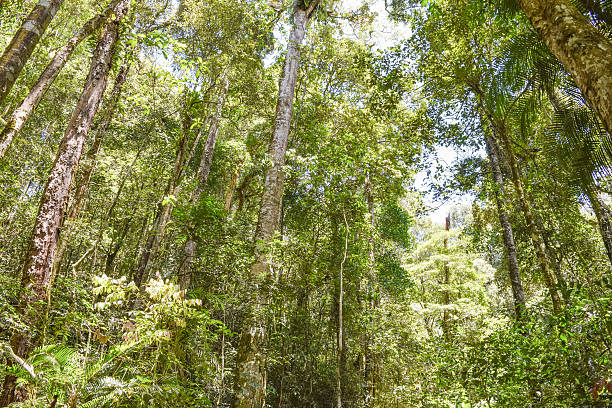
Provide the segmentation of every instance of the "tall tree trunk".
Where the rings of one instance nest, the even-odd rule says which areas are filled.
[[[210,119],[209,129],[206,143],[204,148],[196,177],[196,186],[191,197],[192,204],[197,203],[207,183],[218,134],[219,126],[225,101],[229,87],[229,82],[225,74],[221,80],[222,86],[219,92],[218,98],[214,114]],[[182,288],[187,289],[190,284],[192,276],[192,270],[191,266],[196,253],[196,243],[191,233],[184,247],[184,258],[179,271],[179,276]]]
[[[559,255],[559,252],[554,247],[549,238],[549,233],[544,224],[543,220],[539,215],[535,203],[532,198],[532,207],[534,210],[534,218],[537,228],[540,232],[546,253],[551,265],[557,282],[557,286],[566,304],[570,302],[569,296],[570,296],[565,278],[562,271]]]
[[[516,316],[516,320],[522,320],[525,313],[525,297],[520,275],[517,252],[513,231],[507,210],[508,204],[506,197],[502,172],[500,163],[498,147],[491,135],[485,133],[486,148],[490,163],[494,182],[496,186],[495,197],[499,219],[502,229],[502,234],[506,256],[513,297]]]
[[[293,8],[293,24],[288,43],[284,66],[280,82],[273,136],[270,145],[270,152],[273,164],[266,169],[257,227],[255,235],[255,260],[250,271],[250,283],[255,293],[250,309],[244,322],[236,358],[236,372],[232,408],[259,408],[265,405],[266,384],[265,375],[265,356],[262,347],[265,340],[265,323],[262,314],[262,305],[267,302],[267,295],[261,284],[266,281],[270,272],[265,248],[278,230],[284,181],[283,166],[284,166],[293,107],[293,102],[302,42],[304,38],[308,21],[320,0],[312,0],[307,8],[303,0],[297,0]]]
[[[74,198],[68,208],[67,214],[63,223],[64,231],[58,243],[54,264],[54,277],[61,265],[65,251],[73,231],[74,225],[82,206],[85,197],[89,188],[92,174],[95,167],[97,156],[108,128],[116,110],[120,97],[123,85],[127,77],[129,69],[129,63],[126,62],[120,69],[111,92],[108,105],[100,123],[94,133],[94,137],[93,142],[86,154],[80,175],[77,179]]]
[[[503,144],[506,155],[511,172],[512,179],[519,201],[532,241],[536,255],[538,259],[545,284],[550,293],[554,313],[560,313],[562,310],[562,303],[559,294],[555,277],[548,260],[546,254],[545,246],[543,242],[542,237],[538,229],[529,203],[526,197],[514,151],[511,143],[504,123],[495,122],[491,119],[493,128],[497,137]]]
[[[3,102],[8,94],[46,29],[63,2],[63,0],[40,0],[30,13],[5,50],[0,58],[0,106]]]
[[[610,208],[595,189],[594,185],[585,186],[585,191],[590,201],[592,207],[597,219],[600,231],[609,261],[612,266],[612,211]]]
[[[115,17],[105,25],[93,55],[89,73],[85,82],[84,88],[75,108],[59,148],[57,156],[42,197],[34,230],[23,269],[22,286],[20,297],[20,309],[23,321],[29,331],[15,331],[10,339],[15,354],[26,357],[39,339],[38,331],[42,328],[45,305],[48,300],[52,283],[52,275],[53,261],[71,185],[79,162],[87,135],[91,127],[106,85],[107,75],[110,69],[114,47],[119,35],[121,19],[127,11],[129,0],[121,0],[115,10]],[[16,398],[20,399],[25,396],[15,395],[15,379],[11,376],[6,376],[0,405],[5,406]]]
[[[608,133],[612,135],[612,41],[607,38],[592,25],[585,16],[580,13],[570,0],[519,0],[520,5],[536,31],[543,41],[572,76],[588,102],[601,120]]]
[[[75,49],[81,41],[95,32],[110,15],[115,8],[119,0],[115,0],[107,6],[102,13],[97,15],[85,23],[81,29],[69,40],[63,48],[59,50],[43,72],[20,105],[13,112],[7,122],[0,136],[0,158],[2,158],[8,149],[14,138],[21,130],[38,105],[49,88]]]

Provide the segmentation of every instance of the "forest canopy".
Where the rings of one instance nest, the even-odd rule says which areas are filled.
[[[612,407],[612,2],[603,0],[0,0],[0,407],[81,408],[106,407],[358,408],[429,407]]]

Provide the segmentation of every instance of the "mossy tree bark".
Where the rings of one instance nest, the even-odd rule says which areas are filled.
[[[589,104],[599,117],[608,133],[612,135],[612,41],[597,30],[579,10],[574,6],[570,0],[519,0],[519,4],[542,40],[572,76]]]

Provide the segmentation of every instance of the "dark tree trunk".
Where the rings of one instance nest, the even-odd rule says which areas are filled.
[[[450,305],[450,270],[447,262],[445,262],[444,267],[444,271],[443,282],[444,286],[443,291],[443,305],[446,306]],[[448,342],[450,341],[450,334],[451,329],[450,324],[450,315],[448,310],[445,307],[443,313],[443,318],[442,327],[445,340]],[[450,226],[451,218],[450,220],[450,213],[445,219],[445,229],[448,233],[450,230]],[[443,244],[445,253],[448,253],[448,236],[449,235],[445,236]]]
[[[367,292],[368,296],[368,305],[370,309],[370,316],[376,311],[376,301],[375,297],[377,277],[376,276],[376,261],[375,252],[376,236],[373,189],[372,188],[372,183],[369,173],[366,177],[364,189],[368,208],[370,233],[369,236],[369,253],[368,251],[369,263],[368,267],[369,271]],[[364,363],[364,381],[367,389],[365,393],[365,406],[369,407],[374,405],[376,390],[375,382],[376,360],[370,342],[368,330],[365,330]]]
[[[115,0],[105,8],[101,14],[97,15],[84,24],[80,31],[75,34],[62,49],[59,50],[38,79],[18,108],[15,109],[8,120],[0,136],[0,158],[2,158],[8,149],[14,138],[21,130],[38,105],[49,88],[77,46],[86,38],[96,31],[109,16],[114,9],[119,0]]]
[[[58,150],[57,156],[42,197],[31,241],[23,268],[22,285],[20,296],[20,311],[28,331],[14,331],[11,340],[12,348],[18,356],[26,357],[39,339],[39,330],[44,326],[45,306],[48,300],[53,279],[53,262],[71,186],[82,152],[84,144],[106,86],[106,78],[110,69],[113,52],[120,30],[120,21],[127,11],[129,0],[121,0],[115,10],[115,18],[105,25],[95,50],[89,72],[83,89]],[[22,396],[16,396],[14,387],[7,387],[7,382],[11,382],[11,376],[6,376],[0,405],[4,406]]]
[[[502,229],[502,233],[513,297],[516,316],[517,320],[522,320],[525,312],[525,297],[520,275],[517,252],[512,228],[507,210],[508,204],[505,194],[505,190],[499,155],[499,150],[496,141],[490,135],[485,134],[486,148],[491,166],[493,178],[496,187],[495,198],[498,212],[498,216]]]
[[[5,50],[0,58],[0,106],[3,102],[8,94],[46,29],[63,2],[63,0],[40,0],[32,10]]]
[[[265,324],[262,314],[261,306],[267,301],[267,296],[261,284],[265,282],[269,274],[269,267],[266,255],[266,247],[278,230],[284,182],[283,166],[284,166],[293,107],[293,101],[300,57],[300,50],[306,31],[307,23],[317,5],[319,0],[313,0],[307,8],[302,0],[297,0],[293,9],[293,26],[290,34],[284,66],[280,82],[273,136],[270,145],[269,153],[272,159],[272,165],[266,169],[257,227],[255,234],[255,261],[250,270],[250,282],[255,293],[250,312],[244,322],[236,358],[236,370],[232,408],[262,408],[265,404],[266,385],[265,364],[265,355],[262,347],[265,340]]]

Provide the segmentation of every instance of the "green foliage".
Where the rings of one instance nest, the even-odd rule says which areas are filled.
[[[270,165],[276,103],[293,1],[224,0],[134,1],[115,53],[109,89],[123,61],[131,62],[129,74],[98,153],[88,155],[110,100],[108,90],[81,159],[58,235],[66,248],[47,284],[42,327],[28,327],[23,319],[22,272],[43,189],[84,80],[98,33],[80,45],[0,164],[0,378],[14,377],[30,398],[12,406],[55,407],[231,407],[239,334],[248,326],[254,302],[266,329],[267,405],[277,407],[330,407],[336,399],[338,371],[344,407],[603,407],[612,369],[612,285],[609,262],[601,237],[609,204],[611,142],[568,74],[529,27],[515,0],[390,0],[380,4],[322,1],[312,19],[301,52],[282,184],[275,180],[281,207],[278,230],[264,251],[271,266],[258,286],[253,283],[252,271],[265,169]],[[527,224],[510,177],[507,149],[501,152],[502,187],[493,181],[482,137],[497,124],[506,128],[528,201],[564,299],[563,312],[553,316]],[[0,110],[0,123],[24,97],[52,55],[84,22],[108,3],[76,0],[65,2]],[[511,224],[526,301],[525,319],[516,321],[499,210],[505,210]],[[5,47],[35,0],[0,0],[0,46]],[[471,206],[450,208],[451,231],[428,220],[429,197],[449,203],[458,195],[475,199]],[[610,4],[576,1],[581,11],[607,36]],[[33,341],[24,356],[14,356],[10,337],[19,330]],[[76,218],[68,218],[76,190],[85,183],[87,193]],[[212,153],[212,163],[206,184],[199,177],[201,161]],[[207,152],[206,140],[219,111],[215,149]],[[434,157],[451,149],[458,155],[452,163],[435,162]],[[343,354],[337,358],[341,293]],[[224,79],[230,83],[223,107],[217,106]],[[597,196],[604,215],[590,213]],[[89,181],[81,174],[88,165],[95,166]],[[132,280],[143,271],[140,289]]]

